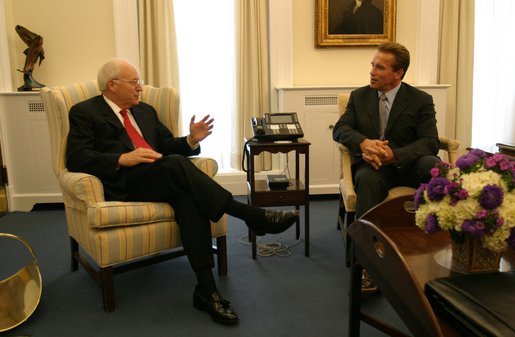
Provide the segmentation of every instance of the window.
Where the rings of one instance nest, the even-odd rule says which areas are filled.
[[[182,120],[180,124],[182,134],[188,133],[190,117],[194,114],[197,121],[207,114],[211,115],[215,120],[213,132],[202,144],[202,155],[216,159],[221,170],[230,168],[231,137],[233,133],[235,82],[235,26],[233,1],[193,0],[175,0],[174,4],[175,24],[177,39],[179,70]]]
[[[472,147],[493,151],[497,151],[495,144],[499,142],[510,143],[515,143],[515,74],[513,58],[515,54],[515,45],[511,42],[515,31],[515,21],[513,17],[515,13],[515,0],[475,0],[474,57],[473,113],[472,140]]]

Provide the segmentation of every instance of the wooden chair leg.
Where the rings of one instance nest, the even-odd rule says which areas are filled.
[[[78,261],[76,257],[76,255],[78,252],[78,244],[76,240],[70,236],[70,240],[71,256],[71,270],[73,271],[77,271],[78,269]]]
[[[351,246],[351,239],[349,235],[347,234],[347,230],[350,225],[355,219],[355,213],[353,212],[348,212],[346,216],[346,220],[344,226],[344,228],[342,234],[344,235],[346,254],[346,266],[349,267],[351,266],[351,250],[350,252]]]
[[[350,279],[349,302],[349,313],[348,336],[360,336],[361,307],[361,280],[362,272],[363,268],[355,260],[351,265]],[[354,259],[351,256],[350,259]]]
[[[227,247],[226,236],[216,237],[217,254],[218,274],[219,275],[227,275]]]
[[[345,219],[346,213],[346,211],[345,206],[343,201],[343,197],[341,193],[339,193],[339,208],[337,224],[337,230],[341,230],[341,227]]]
[[[250,231],[250,238],[252,245],[251,243],[252,249],[251,247],[252,253],[252,259],[256,260],[257,256],[257,239],[255,233],[252,231]]]
[[[113,312],[115,308],[115,296],[114,292],[113,269],[112,267],[105,267],[100,269],[100,285],[102,290],[104,311],[108,312]]]

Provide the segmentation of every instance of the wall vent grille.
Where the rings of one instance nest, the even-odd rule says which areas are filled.
[[[332,96],[305,96],[304,99],[304,104],[306,107],[327,106],[337,106],[338,96],[330,95]]]
[[[42,101],[28,101],[28,111],[31,112],[44,112],[44,106]]]

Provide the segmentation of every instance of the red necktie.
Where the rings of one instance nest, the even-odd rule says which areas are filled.
[[[144,139],[138,132],[134,127],[128,115],[127,109],[126,111],[125,109],[120,111],[120,113],[123,117],[124,125],[127,132],[132,141],[133,145],[137,148],[145,148],[152,149],[152,148]]]

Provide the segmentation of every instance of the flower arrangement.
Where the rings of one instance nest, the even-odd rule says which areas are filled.
[[[455,166],[443,162],[439,163],[430,171],[432,178],[428,183],[420,186],[415,194],[414,201],[416,212],[415,218],[416,224],[428,233],[434,233],[440,230],[450,231],[452,239],[456,242],[463,242],[467,236],[479,238],[483,247],[494,252],[500,252],[509,248],[515,249],[515,161],[501,154],[489,154],[479,149],[473,149],[458,159]]]

